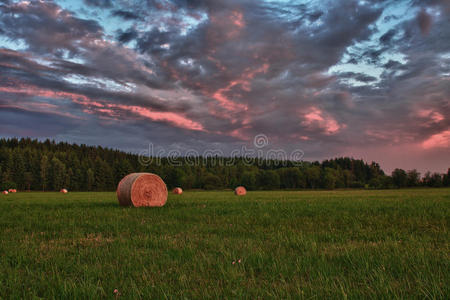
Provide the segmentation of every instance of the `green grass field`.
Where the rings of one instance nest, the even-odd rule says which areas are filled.
[[[440,299],[449,298],[450,275],[449,246],[450,189],[411,189],[375,191],[356,190],[348,191],[312,191],[250,192],[244,197],[235,197],[231,191],[211,192],[185,192],[182,196],[170,195],[164,208],[123,208],[118,206],[115,193],[20,193],[0,196],[0,298],[145,298],[216,298],[220,299],[297,298],[313,299],[334,298],[397,298]]]

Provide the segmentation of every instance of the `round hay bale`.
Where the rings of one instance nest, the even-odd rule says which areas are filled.
[[[2,194],[7,195],[8,194],[8,190],[7,192],[6,190],[2,192]]]
[[[66,189],[61,189],[60,192],[64,194],[67,194],[68,192],[68,190]]]
[[[178,194],[179,195],[183,193],[182,189],[179,187],[177,187],[173,189],[173,194]]]
[[[15,189],[8,189],[9,194],[10,193],[14,193],[15,191]]]
[[[235,192],[234,190],[235,195],[240,196],[246,195],[246,191],[245,187],[241,186],[239,186],[235,188]]]
[[[130,206],[139,207],[143,206],[158,207],[164,206],[167,200],[168,195],[168,191],[165,183],[158,175],[150,173],[131,173],[123,178],[119,183],[117,189],[117,195],[120,206]]]

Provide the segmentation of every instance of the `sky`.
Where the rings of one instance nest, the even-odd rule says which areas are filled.
[[[450,1],[440,0],[292,1],[264,0],[183,0],[86,0],[24,1],[0,0],[0,137],[28,137],[104,146],[139,153],[152,146],[163,155],[173,153],[187,154],[212,150],[228,155],[244,147],[267,151],[280,149],[287,153],[302,152],[302,159],[309,161],[345,156],[378,162],[387,173],[397,168],[445,172],[450,166]],[[255,137],[264,139],[264,145],[254,145]]]

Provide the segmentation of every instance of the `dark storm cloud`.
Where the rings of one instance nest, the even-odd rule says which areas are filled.
[[[131,28],[125,31],[119,30],[117,33],[117,40],[122,43],[126,43],[131,41],[138,37],[138,35],[137,31],[132,28]]]
[[[380,39],[379,39],[381,43],[386,44],[390,43],[393,37],[395,36],[396,32],[394,29],[391,29],[380,37]]]
[[[136,14],[132,12],[123,10],[116,10],[112,12],[112,14],[113,16],[120,17],[126,20],[135,20],[139,18],[140,17]]]
[[[318,11],[308,14],[308,17],[311,22],[314,22],[320,18],[323,14],[323,12],[319,11]]]
[[[112,7],[112,0],[84,0],[84,3],[90,6],[103,8],[107,8]]]
[[[0,50],[0,69],[5,74],[9,73],[12,77],[0,77],[0,85],[6,87],[13,87],[22,84],[26,87],[38,87],[44,91],[65,92],[76,95],[83,95],[94,101],[101,101],[105,99],[112,103],[125,103],[131,105],[138,105],[162,111],[183,111],[187,110],[192,106],[188,103],[180,103],[176,105],[167,104],[162,101],[150,96],[137,94],[132,94],[122,91],[114,91],[102,86],[95,87],[85,84],[74,84],[69,81],[61,80],[64,76],[75,74],[82,76],[95,77],[101,77],[99,70],[90,68],[83,65],[60,60],[55,60],[53,65],[50,67],[43,66],[32,61],[32,57],[22,56],[16,52]],[[120,83],[119,78],[116,82]],[[17,77],[17,81],[13,80]]]
[[[43,54],[52,53],[61,56],[61,50],[67,50],[73,55],[78,54],[84,42],[94,39],[100,39],[102,36],[102,29],[96,21],[76,18],[67,11],[61,10],[59,6],[51,2],[36,2],[20,2],[0,7],[0,25],[4,32],[2,33],[12,40],[25,40],[30,50],[36,53]]]
[[[339,74],[339,78],[352,78],[358,81],[363,82],[370,82],[378,80],[375,78],[377,77],[366,75],[366,74],[350,72],[344,72],[346,73],[341,73]]]
[[[86,20],[52,2],[13,3],[0,5],[0,34],[13,41],[23,41],[27,50],[0,49],[0,95],[4,101],[2,111],[10,122],[13,114],[19,119],[37,121],[43,116],[57,125],[54,131],[43,130],[41,135],[50,135],[78,142],[93,142],[130,149],[130,144],[142,146],[142,141],[151,140],[165,147],[205,149],[212,146],[227,150],[251,141],[254,134],[265,133],[273,146],[291,150],[301,146],[308,159],[351,154],[353,150],[370,146],[375,148],[398,144],[418,145],[449,128],[449,91],[447,75],[450,65],[445,55],[450,49],[447,13],[435,16],[432,22],[420,21],[420,11],[446,10],[444,2],[432,1],[428,6],[412,2],[414,11],[403,22],[398,15],[384,14],[390,1],[351,1],[303,4],[257,1],[150,1],[84,1],[95,8],[115,8],[103,14],[127,25],[112,29],[114,37],[106,34],[108,24],[99,20]],[[338,72],[328,72],[331,67],[340,65],[341,60],[355,68],[342,67]],[[22,125],[13,126],[16,133],[32,124],[27,121]],[[364,63],[378,70],[360,68]],[[395,23],[388,28],[383,27],[386,21]],[[27,106],[34,108],[32,112],[24,111]],[[87,119],[81,123],[78,117]]]
[[[308,17],[309,12],[302,7],[291,7],[298,16],[294,20],[284,21],[278,17],[270,14],[266,7],[260,7],[253,2],[245,3],[240,6],[221,2],[208,2],[203,6],[199,6],[211,12],[209,20],[199,26],[187,36],[179,35],[179,28],[175,26],[163,31],[156,28],[139,36],[138,41],[138,47],[140,51],[158,56],[159,60],[172,65],[177,76],[189,73],[187,77],[207,83],[208,88],[216,89],[225,82],[236,78],[244,69],[266,63],[270,65],[267,76],[274,77],[287,70],[291,70],[293,75],[301,75],[313,72],[320,72],[338,61],[346,47],[355,40],[363,40],[372,32],[366,27],[380,15],[380,10],[348,4],[340,9],[331,10],[324,16],[313,11],[318,17],[322,17],[326,23],[313,31],[314,35],[308,36],[304,35],[311,29],[306,26],[295,27],[291,24],[298,24],[298,20]],[[186,58],[195,59],[197,64],[201,66],[204,72],[200,75],[195,69],[183,67],[178,62]],[[234,14],[244,13],[242,21],[246,26],[241,29],[235,27],[232,21],[226,19]],[[347,22],[348,18],[344,17],[347,13],[354,14],[354,19]],[[214,6],[219,6],[227,10],[217,12]],[[191,80],[182,82],[192,88]],[[306,62],[299,69],[297,62]],[[246,48],[255,50],[244,52],[240,50]],[[220,71],[223,66],[227,68],[226,72]],[[164,45],[170,45],[170,49],[161,46]],[[240,47],[235,47],[237,39]],[[285,30],[291,26],[292,30]],[[237,36],[232,36],[235,31]],[[334,24],[339,20],[339,24]]]
[[[386,69],[395,69],[393,68],[397,69],[401,67],[403,65],[399,62],[394,60],[390,60],[382,66]]]

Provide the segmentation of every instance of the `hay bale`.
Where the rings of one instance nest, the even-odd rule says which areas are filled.
[[[172,192],[174,193],[172,194],[178,194],[179,195],[183,193],[182,189],[179,187],[175,187],[177,188],[174,188]]]
[[[246,195],[246,191],[245,187],[241,186],[237,186],[239,187],[236,187],[234,192],[235,194],[236,195],[241,196]]]
[[[124,177],[119,183],[117,189],[117,195],[120,206],[130,206],[139,207],[143,206],[160,207],[166,204],[168,195],[168,191],[165,183],[158,175],[150,173],[133,173]]]
[[[7,192],[6,190],[2,192],[2,194],[7,195],[8,194],[8,190]]]
[[[18,191],[15,189],[9,189],[8,192],[11,193],[15,193]]]
[[[64,194],[67,194],[68,192],[68,190],[66,189],[61,189],[60,192]]]

